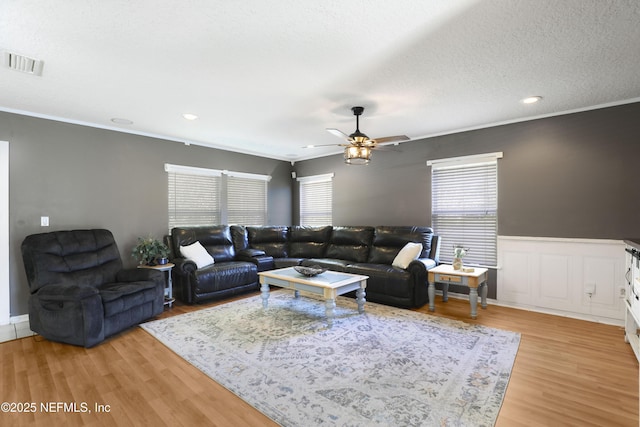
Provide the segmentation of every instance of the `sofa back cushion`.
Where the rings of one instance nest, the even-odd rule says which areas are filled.
[[[253,249],[263,250],[268,256],[275,258],[284,258],[288,257],[288,252],[287,241],[289,232],[289,228],[285,226],[274,226],[254,227],[246,227],[248,238],[248,246]]]
[[[111,231],[101,229],[83,230],[60,231],[30,235],[25,238],[21,246],[23,260],[31,292],[34,293],[44,286],[51,284],[73,283],[79,285],[88,285],[97,287],[104,284],[115,282],[116,275],[122,268],[122,263],[118,249]]]
[[[289,257],[298,258],[315,258],[324,257],[325,248],[329,241],[332,229],[331,226],[316,227],[302,226],[292,226],[289,231]]]
[[[246,227],[241,225],[230,225],[232,239],[234,246],[235,252],[237,253],[240,251],[249,247],[248,243],[248,239]]]
[[[369,252],[369,248],[371,244],[375,228],[366,226],[352,226],[350,227],[333,227],[329,244],[327,248],[325,257],[330,258],[363,263],[367,261]]]
[[[180,252],[180,246],[187,246],[199,241],[216,262],[222,262],[233,261],[235,256],[235,249],[233,243],[230,226],[226,225],[216,225],[214,226],[190,227],[183,228],[179,227],[172,229],[171,236],[173,247],[175,257],[181,257]]]
[[[403,226],[377,226],[374,231],[373,243],[369,254],[368,263],[391,264],[396,256],[405,245],[410,242],[421,243],[423,248],[419,256],[421,258],[426,258],[429,256],[433,234],[433,229],[429,227]]]

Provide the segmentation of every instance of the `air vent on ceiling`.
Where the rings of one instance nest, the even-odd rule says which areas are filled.
[[[18,71],[39,76],[41,76],[44,63],[43,61],[28,57],[12,52],[4,51],[5,65],[9,68]]]

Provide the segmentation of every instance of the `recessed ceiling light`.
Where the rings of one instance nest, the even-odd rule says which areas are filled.
[[[112,122],[116,124],[126,125],[130,125],[134,122],[128,119],[120,118],[112,118],[111,121]]]
[[[182,115],[186,120],[190,120],[192,121],[198,119],[198,116],[194,114],[189,113],[185,113]]]
[[[529,96],[531,97],[527,97],[521,100],[522,103],[527,104],[532,104],[540,101],[543,98],[540,96]]]

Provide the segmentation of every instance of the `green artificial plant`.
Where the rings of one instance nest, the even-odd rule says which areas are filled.
[[[131,256],[137,259],[140,265],[146,264],[149,265],[155,265],[157,259],[162,258],[167,258],[169,254],[169,248],[159,240],[150,236],[145,238],[139,237],[136,246],[132,248]]]

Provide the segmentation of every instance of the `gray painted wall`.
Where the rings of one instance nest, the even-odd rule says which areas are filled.
[[[339,155],[295,163],[293,168],[299,177],[334,172],[334,225],[431,225],[430,169],[426,165],[426,160],[502,151],[505,157],[499,161],[499,235],[620,239],[640,236],[640,187],[634,182],[640,153],[640,103],[615,107],[413,141],[400,146],[401,152],[376,152],[370,166],[346,166]],[[28,291],[19,249],[23,237],[36,232],[85,227],[104,227],[113,230],[125,262],[134,263],[128,253],[137,236],[165,233],[167,221],[166,176],[162,165],[169,163],[273,175],[269,190],[269,223],[287,225],[298,221],[297,192],[291,190],[290,163],[234,153],[0,112],[0,139],[10,141],[10,243],[11,316],[26,314]],[[51,227],[44,229],[39,226],[40,215],[50,215]],[[495,272],[491,270],[489,296],[495,297]]]
[[[640,155],[640,103],[626,105],[542,119],[414,141],[400,145],[401,153],[375,151],[370,166],[347,166],[339,155],[295,163],[298,177],[334,172],[334,225],[399,225],[404,224],[431,225],[430,168],[425,165],[427,160],[503,151],[504,157],[498,162],[499,184],[499,234],[509,236],[621,239],[640,235],[640,186],[636,181]],[[495,271],[490,274],[489,297],[495,297]]]
[[[167,194],[167,177],[164,167],[165,163],[270,175],[268,200],[270,224],[292,224],[291,200],[292,184],[290,163],[281,161],[163,140],[0,112],[0,140],[9,140],[10,178],[10,193],[9,208],[11,317],[27,313],[28,287],[19,247],[25,236],[35,233],[67,229],[92,228],[106,228],[113,232],[126,266],[134,266],[136,261],[129,256],[138,236],[154,235],[160,237],[168,233]],[[50,216],[50,227],[40,227],[40,216]]]

